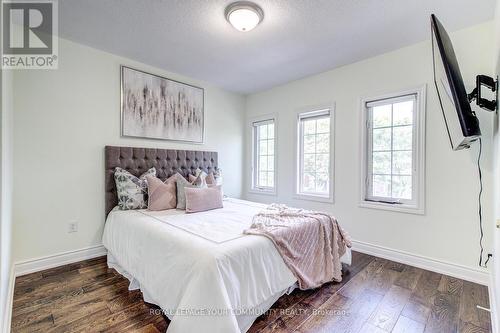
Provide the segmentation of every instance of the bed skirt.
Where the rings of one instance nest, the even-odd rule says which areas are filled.
[[[297,282],[290,286],[290,287],[275,294],[266,301],[258,306],[248,311],[249,314],[236,315],[236,319],[241,330],[241,332],[247,332],[250,328],[255,320],[261,315],[266,313],[277,300],[285,294],[290,294],[297,286]],[[148,303],[161,307],[158,301],[156,301],[153,295],[133,276],[124,269],[118,262],[110,251],[107,252],[107,263],[108,267],[116,270],[121,275],[128,279],[130,283],[128,288],[130,291],[139,289],[143,296],[143,300]],[[347,249],[346,253],[342,256],[341,261],[347,265],[351,265],[352,256],[351,255],[351,249]],[[163,314],[170,320],[172,320],[172,316],[168,311],[163,311]]]
[[[247,332],[250,328],[255,320],[261,315],[266,313],[277,300],[285,294],[289,294],[298,286],[295,282],[292,286],[274,295],[266,301],[258,306],[248,311],[251,314],[236,315],[236,319],[241,330],[241,332]],[[156,301],[153,295],[134,277],[124,269],[120,265],[112,254],[112,253],[108,251],[107,260],[108,267],[114,269],[121,275],[128,279],[130,283],[128,288],[130,291],[139,289],[143,296],[143,300],[148,303],[161,307],[158,301]],[[172,320],[172,315],[167,311],[162,310],[163,314],[170,320]]]

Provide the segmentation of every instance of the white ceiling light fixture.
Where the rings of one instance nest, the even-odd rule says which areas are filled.
[[[226,7],[225,11],[225,15],[228,22],[236,29],[242,32],[247,32],[255,28],[262,21],[264,17],[264,13],[262,9],[256,4],[252,2],[246,1],[239,1],[231,4]]]

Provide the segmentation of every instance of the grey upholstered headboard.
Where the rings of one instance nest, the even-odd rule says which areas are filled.
[[[114,174],[115,167],[119,167],[124,169],[136,176],[139,176],[151,167],[155,167],[157,171],[157,176],[163,180],[178,172],[187,178],[189,174],[194,174],[196,169],[199,168],[207,173],[212,172],[218,169],[218,152],[178,150],[128,147],[106,146],[105,151],[105,217],[118,203]]]

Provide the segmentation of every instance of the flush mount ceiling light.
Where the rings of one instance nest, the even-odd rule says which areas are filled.
[[[239,1],[231,4],[226,7],[225,11],[225,15],[228,22],[236,29],[243,32],[247,32],[253,29],[263,20],[264,16],[263,10],[256,4],[252,2],[246,1]]]

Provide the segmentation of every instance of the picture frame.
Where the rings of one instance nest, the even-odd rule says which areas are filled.
[[[126,66],[120,65],[120,101],[121,123],[121,136],[172,141],[199,144],[203,144],[205,132],[204,127],[204,89],[199,87]]]

